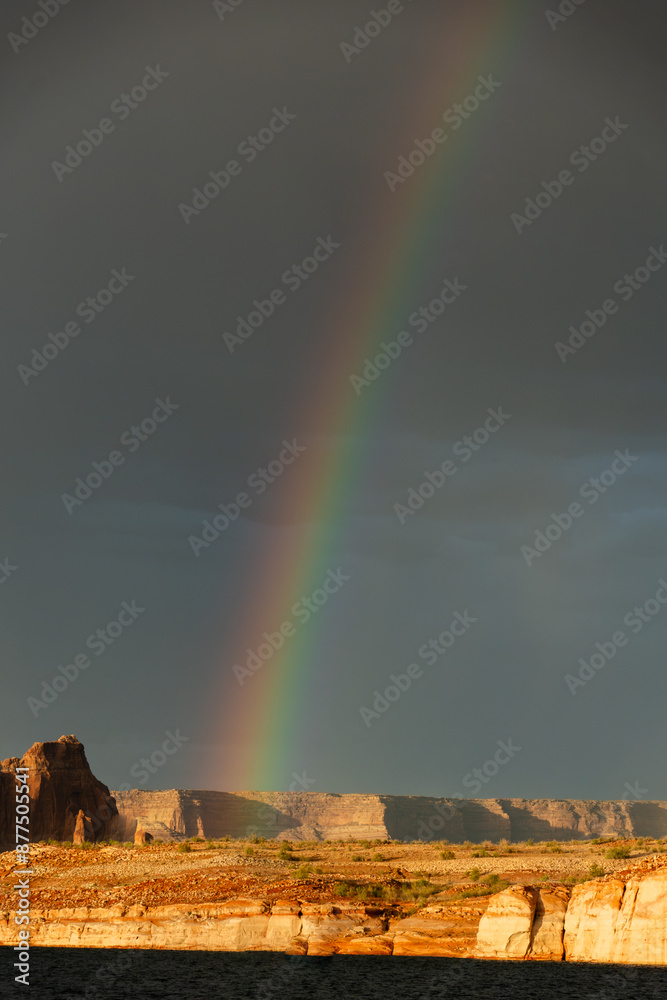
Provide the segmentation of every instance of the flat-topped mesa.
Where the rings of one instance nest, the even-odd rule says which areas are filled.
[[[388,839],[408,841],[445,839],[455,842],[546,840],[573,840],[597,837],[662,837],[667,835],[667,802],[494,799],[456,799],[408,796],[306,792],[227,792],[175,789],[166,791],[132,790],[114,793],[119,813],[119,840],[132,840],[137,826],[163,840],[183,839],[190,836],[248,838],[254,835],[291,840]]]
[[[74,735],[60,737],[57,741],[36,743],[20,758],[13,757],[0,762],[0,844],[15,844],[15,771],[21,767],[26,768],[30,799],[30,813],[29,838],[33,842],[45,839],[68,840],[102,840],[115,835],[117,814],[115,802],[107,787],[93,775],[88,763],[83,746]]]

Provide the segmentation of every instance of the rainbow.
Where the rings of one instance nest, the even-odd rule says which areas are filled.
[[[448,211],[470,167],[479,134],[474,115],[392,195],[376,174],[369,181],[372,190],[368,224],[360,227],[361,238],[348,254],[350,282],[336,293],[332,322],[315,339],[315,351],[327,344],[330,356],[319,356],[312,370],[322,373],[321,381],[309,388],[297,409],[293,426],[303,426],[305,413],[310,434],[325,436],[332,444],[314,457],[312,447],[286,472],[279,503],[278,523],[294,525],[294,530],[280,530],[261,554],[250,575],[249,594],[233,643],[225,642],[223,678],[225,709],[221,720],[218,700],[212,702],[211,730],[218,745],[225,748],[216,779],[228,789],[278,790],[289,785],[290,732],[295,732],[308,698],[308,667],[317,641],[319,614],[295,633],[258,673],[238,687],[231,671],[232,663],[244,664],[248,649],[257,649],[264,631],[273,632],[292,617],[291,608],[300,597],[320,587],[331,560],[359,479],[362,450],[353,441],[369,437],[378,415],[390,397],[393,377],[391,368],[357,397],[350,382],[350,374],[361,372],[365,359],[376,354],[381,339],[390,339],[404,326],[407,315],[415,308],[415,284],[429,260],[435,236],[442,231]],[[430,135],[448,106],[472,92],[478,75],[495,71],[516,25],[514,15],[523,5],[520,0],[502,0],[489,6],[493,16],[462,8],[457,23],[443,13],[443,35],[433,30],[433,52],[423,55],[424,74],[404,126],[393,134],[386,156],[387,170],[397,161],[398,152],[412,150],[415,137]],[[445,34],[458,59],[444,66],[439,41]]]

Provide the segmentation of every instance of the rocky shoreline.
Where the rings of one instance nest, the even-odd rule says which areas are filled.
[[[640,863],[620,872],[568,888],[516,884],[488,897],[451,904],[438,902],[405,916],[391,907],[356,901],[314,902],[264,898],[237,898],[217,903],[126,906],[122,904],[32,910],[31,915],[31,946],[101,948],[128,948],[237,951],[271,951],[294,955],[407,955],[518,960],[608,962],[623,964],[667,964],[667,860],[663,856]],[[17,940],[14,910],[0,912],[0,945],[13,946]]]

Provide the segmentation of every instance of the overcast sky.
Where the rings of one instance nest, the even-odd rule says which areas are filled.
[[[84,742],[93,771],[112,788],[139,783],[129,770],[177,730],[189,738],[141,788],[235,788],[244,747],[225,728],[246,695],[233,674],[236,628],[259,589],[262,548],[327,525],[305,525],[283,509],[288,475],[302,475],[340,444],[364,456],[321,570],[338,567],[351,578],[305,628],[312,655],[297,711],[284,720],[278,790],[306,771],[313,791],[449,795],[475,792],[464,778],[495,755],[500,740],[521,747],[477,792],[486,797],[620,798],[637,781],[643,798],[666,799],[664,710],[667,621],[667,594],[665,420],[665,255],[664,10],[650,0],[591,0],[557,20],[543,3],[409,2],[357,52],[348,47],[378,4],[244,0],[234,8],[204,2],[70,3],[37,28],[21,21],[39,5],[6,0],[2,14],[3,147],[0,257],[3,279],[2,452],[0,630],[4,692],[0,756],[20,755],[34,742],[73,732]],[[365,268],[388,296],[397,277],[387,262],[387,239],[403,250],[402,293],[377,341],[411,330],[415,341],[358,397],[345,374],[329,424],[295,403],[326,380],[337,337],[364,346],[363,312],[345,308]],[[307,446],[302,464],[266,489],[211,548],[196,556],[187,539],[293,438]],[[286,294],[273,314],[231,353],[223,337],[276,287]],[[466,289],[421,333],[408,317],[438,294],[446,277]],[[329,235],[341,245],[295,290],[280,279]],[[30,709],[58,669],[87,651],[91,663],[46,707]],[[385,177],[440,125],[449,136],[401,182]],[[236,157],[228,186],[195,216],[192,191]],[[457,128],[441,114],[476,91],[478,74],[498,84]],[[423,647],[447,629],[457,613],[476,619],[434,663]],[[385,711],[362,713],[413,662],[422,671]],[[445,482],[418,510],[406,514],[407,497],[449,458]],[[120,634],[99,655],[86,641],[131,602]],[[107,476],[83,502],[62,499],[113,453]],[[369,395],[377,415],[340,427],[335,418]],[[265,148],[237,147],[273,121],[275,138]],[[500,409],[472,451],[458,445]],[[334,313],[360,323],[358,332],[332,327]],[[278,628],[280,621],[257,621],[256,635]],[[125,433],[146,419],[152,434]],[[268,684],[269,664],[251,682]]]

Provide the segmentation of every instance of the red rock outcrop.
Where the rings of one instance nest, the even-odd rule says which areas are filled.
[[[464,903],[434,903],[410,917],[396,918],[391,908],[352,901],[325,903],[258,898],[237,898],[217,903],[178,903],[167,905],[115,905],[31,910],[31,946],[245,951],[280,951],[294,955],[321,956],[335,954],[458,957],[494,959],[575,961],[667,965],[667,864],[663,857],[635,865],[629,870],[576,886],[571,893],[563,887],[512,886],[487,900],[471,900]],[[13,946],[17,940],[14,909],[0,912],[0,946]]]
[[[75,736],[70,735],[53,742],[36,743],[20,758],[11,758],[0,762],[0,844],[10,845],[14,843],[15,773],[17,767],[27,767],[30,802],[30,840],[34,842],[47,839],[73,840],[76,832],[77,841],[106,839],[114,835],[117,813],[115,802],[107,787],[92,774],[82,745]]]

